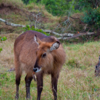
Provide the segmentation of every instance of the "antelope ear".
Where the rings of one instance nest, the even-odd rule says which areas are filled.
[[[36,45],[40,45],[41,41],[35,34],[34,39],[34,41],[38,44]]]
[[[51,45],[53,46],[51,46],[49,51],[52,51],[58,49],[60,45],[60,43],[61,42],[57,41],[56,42]]]

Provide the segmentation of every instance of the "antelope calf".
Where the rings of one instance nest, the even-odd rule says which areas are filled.
[[[95,67],[95,76],[100,76],[100,57],[99,55],[99,60],[96,66]]]
[[[59,74],[63,65],[65,61],[66,55],[63,48],[61,44],[57,38],[53,36],[47,36],[41,33],[34,31],[28,31],[22,34],[15,40],[14,47],[15,66],[16,76],[16,94],[15,98],[18,99],[19,97],[19,86],[22,73],[24,70],[26,73],[25,81],[26,87],[26,98],[30,98],[30,84],[32,80],[33,72],[35,73],[37,80],[37,100],[40,100],[41,93],[43,88],[43,78],[44,74],[50,74],[51,76],[51,81],[52,89],[54,97],[54,100],[57,100],[57,85]]]

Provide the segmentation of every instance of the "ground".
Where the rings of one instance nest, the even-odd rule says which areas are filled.
[[[100,77],[95,77],[94,72],[95,66],[98,61],[98,60],[100,53],[100,40],[98,41],[93,42],[91,41],[86,43],[72,44],[68,44],[64,43],[63,46],[66,53],[67,58],[65,63],[61,71],[61,72],[58,83],[58,100],[100,100]],[[9,71],[9,69],[14,68],[14,62],[13,64],[14,59],[13,52],[13,45],[15,40],[18,35],[19,34],[5,34],[7,38],[7,40],[2,42],[2,44],[0,41],[0,47],[4,48],[3,49],[3,50],[0,54],[0,99],[3,100],[14,100],[15,96],[15,89],[16,91],[15,82],[15,72],[13,71]],[[52,93],[50,84],[51,84],[50,76],[45,75],[44,80],[44,88],[42,93],[41,100],[53,100],[53,95]],[[25,74],[23,74],[21,81],[19,95],[20,93],[20,99],[18,100],[25,100],[25,94],[26,96],[25,89],[25,84],[24,80]],[[37,94],[36,82],[33,80],[31,84],[31,100],[36,100],[36,92]]]

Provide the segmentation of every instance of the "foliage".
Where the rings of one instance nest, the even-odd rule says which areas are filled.
[[[89,26],[87,27],[91,27],[92,30],[91,31],[97,30],[100,26],[100,0],[76,0],[80,6],[82,11],[84,12],[84,15],[81,20]]]
[[[4,41],[8,39],[5,37],[0,37],[0,41]],[[2,50],[2,48],[0,48],[0,53]]]
[[[21,0],[26,4],[27,4],[35,2],[37,0]]]
[[[65,14],[70,15],[77,12],[86,11],[86,10],[92,8],[90,9],[98,8],[100,5],[100,1],[99,3],[100,0],[95,0],[97,1],[93,0],[23,0],[24,2],[29,3],[34,3],[32,2],[37,3],[37,2],[43,4],[44,4],[46,8],[48,11],[49,12],[53,14],[54,15],[58,16],[65,15]]]
[[[22,0],[25,4],[29,4],[35,2],[39,2],[41,0]]]
[[[0,37],[0,41],[4,41],[8,39],[4,36],[5,37]]]
[[[2,50],[2,48],[0,48],[0,53]]]
[[[100,0],[75,0],[80,3],[79,4],[82,8],[86,10],[86,9],[91,8],[98,8],[100,5]]]
[[[42,0],[41,3],[44,4],[45,4],[45,6],[48,11],[48,12],[53,13],[51,14],[58,16],[56,15],[60,16],[66,14],[66,13],[70,6],[69,5],[67,1],[65,0],[61,1],[63,0],[55,0],[57,1],[51,0]]]
[[[99,8],[97,9],[87,9],[89,10],[85,11],[84,16],[82,19],[84,23],[88,24],[89,26],[93,25],[95,29],[98,29],[100,26],[100,9]]]
[[[73,5],[73,1],[75,4],[76,2],[74,2],[74,0],[72,0],[70,1],[70,0],[56,0],[56,1],[55,0],[23,0],[23,1],[25,4],[33,3],[34,2],[34,3],[40,2],[41,4],[44,4],[47,10],[48,10],[48,12],[52,13],[53,15],[55,15],[55,16],[61,16],[67,14],[70,8],[75,11],[74,9],[75,9],[74,5]],[[28,3],[26,1],[28,1]],[[41,2],[40,1],[41,1]]]
[[[27,25],[26,26],[24,29],[24,31],[32,30],[43,33],[44,34],[48,36],[50,35],[42,30],[43,29],[34,28],[34,26],[30,27],[31,26]]]
[[[29,2],[29,0],[21,0],[26,4],[30,3]]]
[[[68,8],[69,7],[65,5],[67,5],[66,2],[62,2],[62,0],[58,0],[57,2],[54,2],[54,0],[49,0],[51,1],[46,2],[46,6],[47,10],[53,14],[54,15],[63,15],[66,11]],[[54,5],[51,4],[52,2],[53,4]]]

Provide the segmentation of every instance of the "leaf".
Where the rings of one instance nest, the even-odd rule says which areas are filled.
[[[0,53],[2,50],[2,48],[0,48]]]
[[[2,40],[0,41],[3,41],[8,40],[6,39],[8,38],[4,37],[0,39]]]

